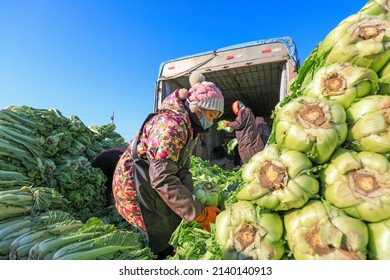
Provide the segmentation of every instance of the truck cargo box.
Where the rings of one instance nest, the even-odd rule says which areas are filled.
[[[253,41],[221,48],[210,51],[174,59],[161,63],[155,90],[155,101],[154,108],[156,112],[164,98],[177,88],[190,88],[189,81],[189,75],[196,70],[203,73],[207,81],[214,82],[224,95],[225,101],[224,115],[219,119],[233,120],[235,116],[231,109],[231,104],[238,99],[253,110],[254,115],[263,117],[271,123],[271,114],[278,102],[288,94],[288,86],[292,78],[296,75],[299,65],[299,61],[296,46],[291,37],[281,37],[268,39]],[[233,136],[216,130],[217,122],[215,122],[206,135],[206,145],[198,145],[195,151],[196,155],[208,160],[211,152],[214,147],[226,144]]]

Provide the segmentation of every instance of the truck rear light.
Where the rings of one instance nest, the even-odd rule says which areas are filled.
[[[279,52],[283,50],[280,48],[275,48],[273,49],[268,49],[262,50],[262,54],[269,53]]]
[[[229,60],[242,57],[242,54],[237,54],[235,55],[230,55],[226,56],[226,58],[224,59]]]

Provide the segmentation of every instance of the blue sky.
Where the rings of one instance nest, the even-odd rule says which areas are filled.
[[[103,125],[111,122],[110,118],[114,110],[117,130],[127,141],[131,139],[149,112],[153,112],[154,88],[160,65],[164,61],[249,41],[285,36],[291,36],[296,43],[301,64],[315,47],[344,18],[359,11],[368,2],[365,0],[291,1],[227,0],[189,1],[181,0],[161,1],[105,0],[0,0],[0,109],[12,105],[24,105],[42,109],[57,108],[65,116],[76,115],[87,125]]]

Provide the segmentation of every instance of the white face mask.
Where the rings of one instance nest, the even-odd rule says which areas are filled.
[[[202,118],[199,120],[201,125],[204,128],[202,129],[206,129],[212,126],[213,123],[208,120],[205,116],[204,110],[202,110]]]

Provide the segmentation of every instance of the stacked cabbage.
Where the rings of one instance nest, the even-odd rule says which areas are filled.
[[[276,106],[274,114],[273,133],[265,149],[254,156],[242,169],[243,184],[236,195],[238,202],[217,217],[216,234],[226,259],[272,259],[279,258],[312,259],[390,259],[389,243],[390,207],[390,68],[390,0],[370,0],[359,12],[346,18],[326,36],[311,53],[290,85],[290,94]],[[278,222],[262,224],[261,217],[266,213],[283,219],[284,231],[281,241],[286,243],[284,256],[280,254],[280,242],[267,240],[267,236],[273,237],[281,230]],[[242,240],[247,241],[244,249]]]

